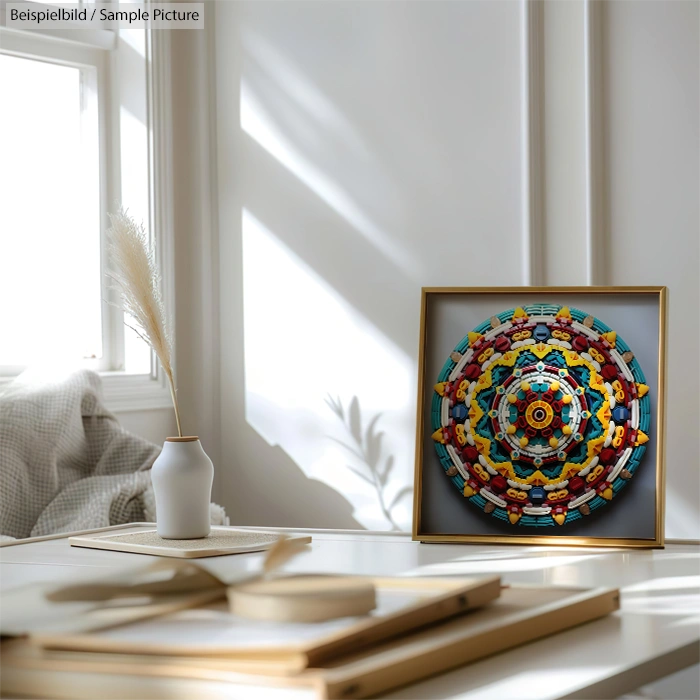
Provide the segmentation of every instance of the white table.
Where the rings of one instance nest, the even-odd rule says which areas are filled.
[[[619,587],[622,591],[620,611],[612,616],[524,646],[408,687],[387,696],[401,699],[449,698],[465,700],[504,698],[613,698],[700,662],[700,548],[692,545],[670,545],[664,550],[584,549],[545,547],[419,544],[402,534],[323,530],[291,530],[287,532],[312,534],[313,540],[310,550],[287,565],[288,571],[300,571],[388,575],[471,576],[485,574],[499,574],[505,582],[518,582]],[[45,581],[57,582],[83,574],[92,576],[139,565],[155,557],[70,547],[65,537],[19,544],[0,548],[0,592],[32,582]],[[196,560],[200,564],[220,574],[254,568],[263,554],[246,554]]]

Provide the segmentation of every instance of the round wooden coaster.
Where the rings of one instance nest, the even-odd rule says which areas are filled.
[[[260,580],[228,589],[228,596],[231,612],[236,615],[253,619],[282,622],[318,622],[331,619],[366,615],[377,606],[374,584],[362,578],[315,575],[300,575],[267,580]]]

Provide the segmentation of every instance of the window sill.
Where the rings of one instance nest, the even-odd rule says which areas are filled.
[[[172,408],[172,401],[169,390],[164,381],[154,378],[150,375],[130,375],[119,372],[102,372],[103,394],[105,405],[109,410],[116,413]]]
[[[147,375],[134,375],[121,372],[100,372],[104,405],[111,412],[118,413],[167,409],[173,407],[169,389],[164,380]],[[0,388],[14,379],[14,376],[0,376]]]

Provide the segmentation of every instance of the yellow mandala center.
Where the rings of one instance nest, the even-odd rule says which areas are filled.
[[[530,404],[527,409],[525,415],[527,421],[529,425],[536,429],[542,429],[548,426],[551,422],[554,415],[552,407],[546,402],[538,400]]]

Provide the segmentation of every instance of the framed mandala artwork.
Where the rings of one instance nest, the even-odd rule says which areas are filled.
[[[427,288],[422,296],[416,472],[413,538],[423,541],[539,543],[651,547],[663,545],[663,405],[665,333],[665,287],[576,288]]]

